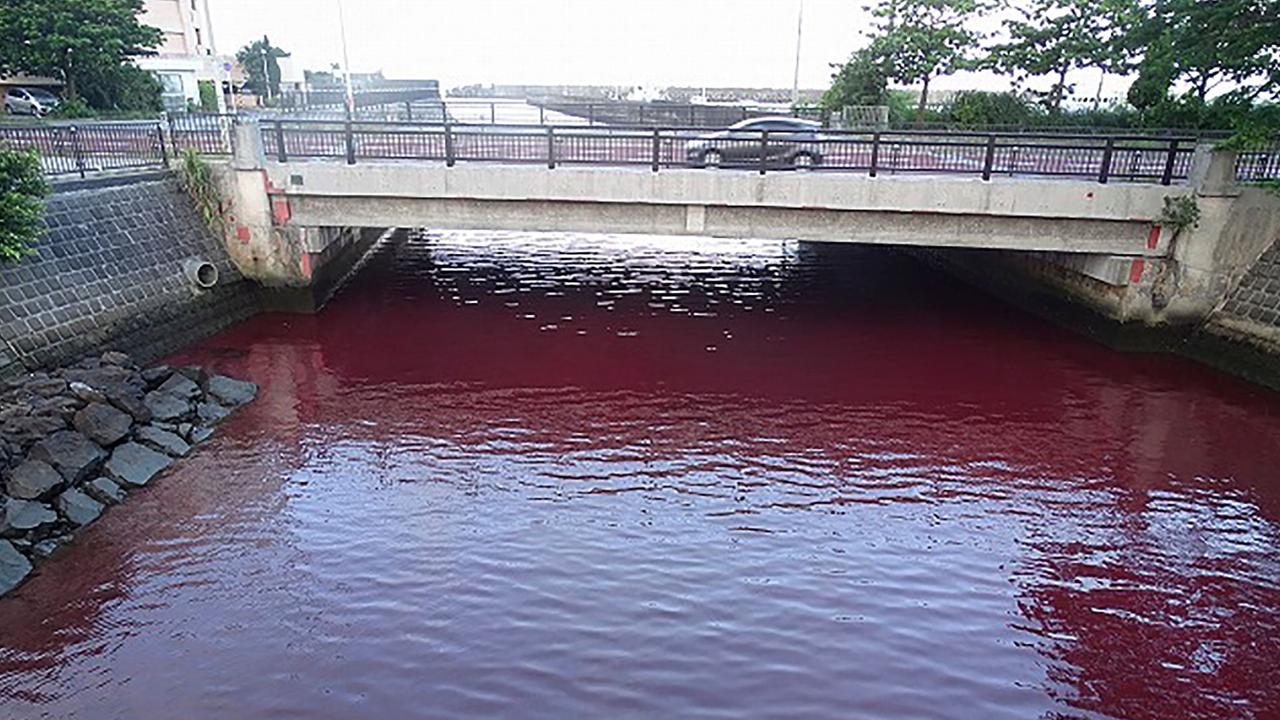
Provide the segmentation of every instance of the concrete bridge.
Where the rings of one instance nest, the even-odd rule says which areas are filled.
[[[992,250],[992,271],[1010,258],[1032,259],[1080,298],[1115,318],[1153,323],[1192,322],[1207,315],[1280,232],[1280,200],[1235,186],[1235,156],[1201,147],[1189,158],[1185,183],[1135,182],[1107,182],[1106,165],[1099,179],[992,176],[993,149],[986,150],[987,171],[978,176],[717,170],[670,167],[659,172],[658,135],[654,132],[653,168],[631,162],[555,165],[556,149],[539,133],[521,133],[516,140],[541,142],[552,162],[456,161],[455,157],[355,160],[349,126],[346,131],[346,158],[285,151],[284,137],[273,153],[264,152],[264,132],[253,123],[236,128],[235,154],[223,177],[234,210],[228,246],[242,271],[270,286],[325,288],[363,250],[371,235],[350,228],[414,227],[698,235],[877,244],[931,250]],[[1192,208],[1199,220],[1182,227],[1174,210]],[[446,133],[443,153],[456,152]]]

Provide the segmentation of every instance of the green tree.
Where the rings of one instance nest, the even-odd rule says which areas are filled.
[[[1074,88],[1067,82],[1068,72],[1079,69],[1096,68],[1105,72],[1123,68],[1125,56],[1121,39],[1127,26],[1139,13],[1134,0],[1033,0],[1009,8],[1018,14],[1004,21],[1007,40],[990,48],[984,65],[1001,72],[1012,74],[1019,85],[1030,78],[1049,77],[1053,83],[1043,95],[1044,106],[1054,115],[1060,114],[1063,100]]]
[[[262,39],[249,44],[239,50],[236,56],[247,76],[246,86],[256,94],[268,99],[280,95],[280,82],[281,74],[278,59],[282,57],[289,57],[289,53],[271,44],[268,37],[264,35]]]
[[[969,66],[981,36],[968,27],[970,20],[985,5],[977,0],[880,0],[879,5],[869,8],[874,18],[870,52],[884,61],[888,79],[907,85],[922,84],[917,110],[917,120],[924,117],[931,81]]]
[[[142,10],[143,0],[0,0],[0,28],[4,29],[0,50],[0,73],[22,72],[55,77],[63,81],[68,99],[78,97],[84,78],[105,68],[118,68],[133,56],[148,54],[161,43],[160,30],[139,23],[138,16]]]
[[[842,65],[833,65],[837,70],[832,77],[832,86],[823,94],[821,102],[824,107],[833,110],[852,105],[880,105],[884,103],[888,81],[886,65],[883,58],[877,57],[868,47],[855,52],[847,62]]]
[[[1137,25],[1131,39],[1131,45],[1144,49],[1160,42],[1167,42],[1172,49],[1173,78],[1189,85],[1189,93],[1203,104],[1218,87],[1227,87],[1237,96],[1249,101],[1275,95],[1280,88],[1280,0],[1150,0],[1145,21]]]
[[[1128,103],[1144,113],[1166,101],[1177,74],[1171,41],[1167,33],[1162,33],[1154,38],[1147,47],[1138,68],[1138,76],[1128,90],[1127,97]]]
[[[101,110],[109,110],[153,113],[163,110],[162,87],[154,74],[128,62],[115,66],[100,66],[82,74],[81,95],[91,107]]]
[[[42,174],[38,155],[32,151],[19,151],[7,148],[0,148],[0,261],[17,261],[31,252],[31,245],[44,234],[43,216],[45,196],[48,192],[48,185]]]

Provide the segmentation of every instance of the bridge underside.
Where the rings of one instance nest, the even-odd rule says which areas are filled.
[[[427,227],[433,228],[692,235],[731,238],[787,239],[883,245],[1058,252],[1134,256],[1159,256],[1165,252],[1152,241],[1153,224],[1149,222],[1060,218],[984,216],[874,210],[848,210],[657,204],[629,202],[589,202],[541,199],[509,200],[463,198],[417,198],[289,195],[289,223],[302,226]]]
[[[547,167],[483,164],[448,167],[441,163],[371,163],[353,167],[337,162],[265,163],[272,199],[285,223],[309,227],[348,225],[698,235],[933,247],[1035,251],[1149,257],[1166,256],[1169,243],[1156,222],[1167,194],[1187,191],[1153,186],[1010,179],[986,182],[973,178],[898,176],[872,178],[843,174],[676,170],[654,173],[642,168]]]

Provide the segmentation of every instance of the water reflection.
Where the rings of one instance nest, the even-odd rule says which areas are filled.
[[[215,445],[91,529],[72,551],[0,608],[0,694],[19,716],[150,717],[340,717],[386,715],[945,717],[1266,717],[1277,712],[1280,492],[1272,471],[1280,457],[1276,397],[1173,358],[1114,354],[999,305],[897,255],[847,248],[705,241],[697,252],[684,241],[452,233],[397,238],[320,317],[266,316],[240,326],[188,354],[263,383],[263,398],[231,423]]]

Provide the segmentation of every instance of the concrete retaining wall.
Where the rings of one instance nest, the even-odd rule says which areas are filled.
[[[1242,341],[1272,353],[1280,354],[1280,240],[1276,240],[1270,247],[1254,264],[1231,294],[1221,310],[1212,317],[1208,325],[1209,330],[1236,340]]]
[[[144,360],[170,352],[253,315],[261,308],[257,285],[246,280],[233,266],[221,241],[213,237],[174,178],[166,173],[59,187],[49,199],[46,215],[48,234],[38,245],[35,254],[18,263],[0,266],[0,375],[63,364],[108,346],[127,351]],[[211,290],[198,292],[184,274],[183,262],[190,258],[203,258],[217,266],[221,281]]]

